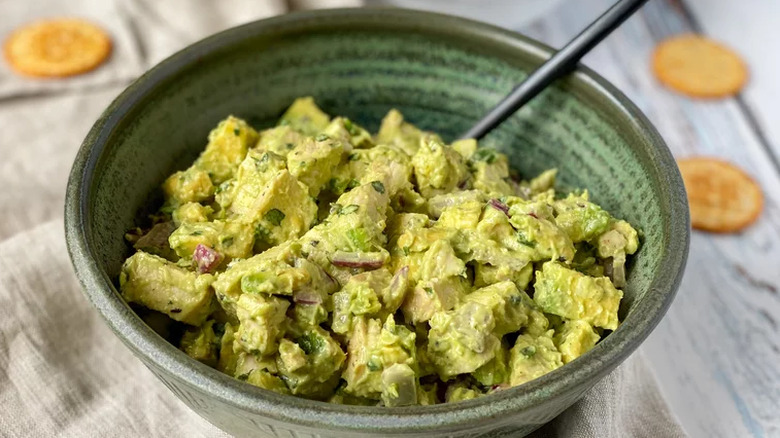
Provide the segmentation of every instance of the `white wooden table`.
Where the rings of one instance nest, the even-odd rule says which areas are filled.
[[[780,208],[780,2],[776,0],[652,0],[583,61],[623,90],[653,121],[676,157],[703,155],[722,157],[742,167],[761,184],[766,198],[765,210],[758,223],[740,234],[720,236],[694,231],[686,274],[671,310],[642,348],[650,360],[665,396],[686,430],[693,437],[780,437]],[[694,100],[666,90],[654,79],[648,62],[654,45],[666,36],[687,32],[700,32],[725,43],[741,54],[750,66],[751,80],[744,92],[735,98],[713,101]],[[568,0],[544,19],[519,30],[558,48],[614,1],[610,0]]]

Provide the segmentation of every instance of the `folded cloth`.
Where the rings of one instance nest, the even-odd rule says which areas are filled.
[[[0,183],[3,188],[0,198],[0,408],[0,436],[222,437],[226,435],[190,410],[150,373],[110,331],[81,293],[65,249],[62,221],[64,189],[69,169],[78,147],[94,120],[129,81],[158,61],[195,40],[234,25],[287,11],[291,7],[347,6],[360,4],[360,0],[165,0],[87,0],[19,2],[0,0],[0,35],[33,19],[57,16],[83,16],[103,26],[112,36],[115,49],[108,62],[89,74],[61,80],[32,80],[14,75],[3,61],[0,67],[0,126],[4,127],[0,147]],[[663,400],[640,352],[635,354],[599,384],[577,404],[533,435],[537,437],[670,437],[685,436]]]

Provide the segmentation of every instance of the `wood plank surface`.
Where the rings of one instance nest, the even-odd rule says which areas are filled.
[[[759,19],[762,33],[773,24],[774,41],[780,41],[780,28],[768,17],[777,17],[778,3],[766,1],[691,0],[685,4],[664,0],[653,0],[584,59],[584,63],[606,77],[627,94],[652,120],[676,156],[708,155],[724,158],[742,167],[760,183],[766,196],[765,210],[757,224],[740,234],[719,236],[693,231],[688,267],[680,291],[668,315],[642,347],[652,363],[663,392],[687,432],[693,437],[780,436],[780,271],[780,175],[772,151],[779,151],[778,99],[770,97],[777,92],[780,61],[756,42],[750,23]],[[741,97],[714,101],[693,100],[665,89],[652,76],[649,61],[654,44],[667,36],[700,29],[747,54],[753,77],[747,92]],[[567,1],[544,19],[519,30],[558,48],[613,2],[608,0]]]

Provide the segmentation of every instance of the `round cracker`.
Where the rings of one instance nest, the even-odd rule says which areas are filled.
[[[92,70],[102,63],[111,52],[111,41],[107,33],[97,26],[81,19],[63,18],[35,22],[22,27],[13,32],[4,43],[4,55],[13,69],[22,74],[35,77],[64,77],[78,74]]]
[[[763,196],[760,188],[754,180],[744,172],[730,163],[715,159],[702,157],[677,160],[685,184],[693,227],[702,230],[723,233],[741,230],[755,221],[763,209]]]
[[[720,44],[702,36],[688,34],[670,38],[660,43],[655,49],[652,61],[654,73],[663,84],[677,91],[693,97],[715,98],[733,95],[740,91],[748,79],[748,71],[746,65],[736,53]]]

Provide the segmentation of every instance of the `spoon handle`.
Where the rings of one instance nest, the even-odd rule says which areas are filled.
[[[523,105],[533,98],[553,81],[574,69],[581,58],[644,4],[648,0],[620,0],[566,45],[530,74],[524,81],[519,84],[487,114],[470,129],[461,135],[461,139],[473,138],[480,139],[515,112]]]

